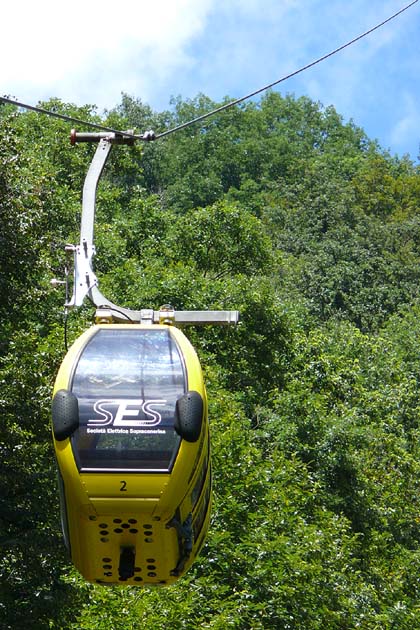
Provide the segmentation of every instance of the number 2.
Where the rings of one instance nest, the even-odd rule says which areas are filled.
[[[126,488],[127,482],[123,480],[120,481],[121,486],[120,488],[120,492],[126,492],[127,490]]]

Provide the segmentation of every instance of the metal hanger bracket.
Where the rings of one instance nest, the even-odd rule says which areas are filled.
[[[86,297],[96,306],[96,321],[100,323],[134,323],[155,324],[160,323],[180,325],[196,324],[230,325],[239,323],[239,311],[176,311],[171,305],[164,305],[159,310],[147,309],[133,310],[118,306],[109,301],[100,291],[98,287],[98,280],[93,269],[93,258],[95,254],[95,247],[93,243],[96,197],[98,183],[111,150],[114,144],[126,144],[131,145],[135,142],[133,137],[114,133],[78,133],[72,129],[71,136],[71,141],[73,145],[79,142],[97,142],[98,145],[86,176],[83,191],[80,245],[67,245],[65,250],[74,254],[73,290],[71,298],[65,304],[66,308],[78,307],[82,305]],[[131,130],[126,132],[132,134]]]

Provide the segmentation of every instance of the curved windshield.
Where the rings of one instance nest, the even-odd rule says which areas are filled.
[[[171,470],[178,450],[180,439],[174,428],[175,401],[186,392],[186,377],[183,359],[175,340],[168,329],[115,329],[100,329],[89,341],[82,351],[74,371],[72,391],[78,397],[80,425],[72,438],[72,445],[79,470],[88,472],[100,470],[166,472]]]

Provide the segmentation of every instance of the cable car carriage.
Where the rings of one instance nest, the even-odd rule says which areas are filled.
[[[92,266],[94,205],[96,186],[112,144],[129,143],[129,139],[108,134],[73,134],[73,141],[95,141],[99,144],[85,182],[80,246],[67,248],[74,252],[73,297],[65,304],[69,308],[81,305],[86,295],[97,307],[95,324],[80,336],[69,350],[59,370],[54,387],[52,406],[52,431],[58,469],[62,526],[65,542],[75,566],[87,580],[101,584],[159,585],[172,583],[189,568],[204,543],[210,520],[211,490],[210,451],[206,393],[200,364],[194,348],[176,324],[232,324],[238,321],[237,311],[176,311],[167,306],[158,311],[147,309],[135,311],[115,306],[100,293]]]
[[[194,350],[186,338],[176,327],[135,325],[107,324],[92,327],[78,339],[68,353],[57,376],[52,408],[54,442],[61,476],[63,531],[75,565],[87,579],[98,582],[169,583],[187,569],[204,541],[210,517],[210,469],[206,395],[200,365]]]

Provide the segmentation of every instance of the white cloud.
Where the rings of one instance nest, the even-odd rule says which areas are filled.
[[[140,2],[136,0],[124,0],[119,4],[106,0],[73,0],[64,6],[56,0],[25,0],[14,3],[4,2],[0,11],[2,34],[0,42],[0,56],[9,61],[0,67],[0,93],[11,93],[23,100],[29,92],[40,97],[58,96],[74,102],[79,96],[102,105],[113,105],[121,90],[128,91],[138,84],[144,89],[155,80],[161,80],[175,69],[190,63],[185,48],[189,41],[200,34],[204,28],[206,16],[211,5],[211,0],[157,0],[153,2]],[[95,96],[98,88],[103,103],[99,103]]]
[[[414,139],[417,139],[417,146],[418,150],[417,155],[420,154],[420,104],[419,100],[414,98],[412,94],[405,92],[401,96],[400,101],[399,116],[390,131],[389,136],[390,142],[393,146],[395,151],[399,150],[404,152],[404,147]]]

